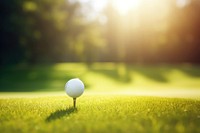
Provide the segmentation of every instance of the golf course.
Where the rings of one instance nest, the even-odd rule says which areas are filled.
[[[0,133],[200,133],[200,14],[200,0],[0,0]]]
[[[117,133],[148,132],[154,133],[159,132],[196,133],[200,132],[199,124],[200,120],[200,75],[199,66],[186,65],[137,65],[118,63],[95,63],[90,65],[82,63],[58,63],[60,64],[48,65],[24,66],[11,67],[1,70],[0,90],[1,88],[0,99],[0,132],[18,132],[22,133],[31,132],[50,132],[99,133],[108,133],[112,132]],[[67,96],[64,90],[64,85],[69,79],[78,77],[85,83],[85,92],[77,100],[77,107],[73,109],[73,101],[71,97]]]

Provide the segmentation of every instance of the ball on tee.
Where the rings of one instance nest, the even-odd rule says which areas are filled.
[[[65,90],[67,94],[68,95],[73,98],[76,98],[82,95],[84,91],[84,85],[82,81],[80,79],[76,78],[74,79],[72,79],[68,81],[65,85]]]

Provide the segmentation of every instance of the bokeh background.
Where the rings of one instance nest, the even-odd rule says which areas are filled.
[[[78,77],[84,81],[88,89],[97,90],[132,89],[141,89],[145,88],[158,89],[162,88],[169,89],[179,88],[186,89],[200,89],[200,71],[199,67],[200,59],[200,0],[161,0],[99,0],[0,0],[0,66],[0,91],[4,92],[11,91],[61,91],[66,81],[71,78]]]

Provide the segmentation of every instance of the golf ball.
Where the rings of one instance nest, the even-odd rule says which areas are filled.
[[[82,95],[84,91],[84,85],[82,81],[78,78],[76,78],[69,80],[65,85],[65,90],[67,94],[68,95],[73,98],[76,98]]]

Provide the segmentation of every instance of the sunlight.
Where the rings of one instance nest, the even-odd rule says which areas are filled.
[[[190,3],[190,0],[176,0],[176,3],[178,7],[183,7]]]
[[[123,15],[127,14],[130,10],[135,9],[137,9],[139,6],[139,0],[113,0],[112,2],[114,7],[117,9],[119,13]]]

